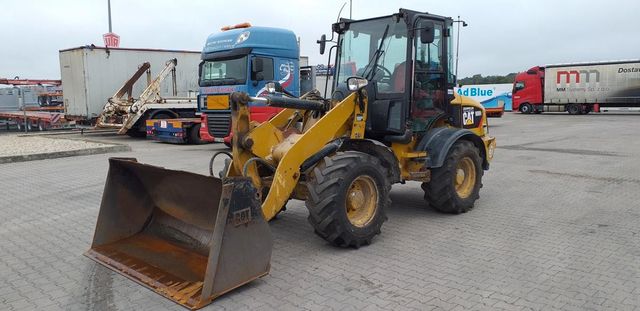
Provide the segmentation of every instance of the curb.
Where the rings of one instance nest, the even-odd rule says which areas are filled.
[[[109,145],[111,146],[98,147],[76,150],[34,154],[11,156],[0,157],[0,164],[1,164],[39,160],[60,158],[77,156],[90,155],[101,154],[115,152],[122,152],[131,151],[131,147],[127,145]]]

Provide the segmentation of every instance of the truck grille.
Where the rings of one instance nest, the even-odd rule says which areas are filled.
[[[223,112],[219,113],[207,113],[207,126],[209,134],[215,138],[222,138],[226,137],[230,134],[231,116],[231,112]]]

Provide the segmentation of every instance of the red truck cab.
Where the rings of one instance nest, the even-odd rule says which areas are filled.
[[[514,81],[512,106],[514,111],[519,111],[523,113],[538,113],[542,111],[544,84],[544,67],[535,66],[525,72],[517,74]]]

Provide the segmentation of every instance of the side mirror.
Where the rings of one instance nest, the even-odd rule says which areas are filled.
[[[252,58],[251,63],[251,67],[252,73],[256,74],[259,73],[263,72],[264,69],[263,60],[264,59],[260,58],[254,57],[256,58]]]
[[[202,74],[203,68],[205,61],[201,61],[198,67],[198,74],[199,80],[202,80]]]
[[[274,81],[270,81],[265,84],[265,87],[268,93],[272,94],[279,93],[283,92],[283,88],[281,84],[278,82]]]
[[[263,81],[264,79],[264,74],[261,72],[259,72],[255,74],[255,80],[258,81]]]
[[[327,35],[323,34],[320,39],[321,40],[317,40],[317,42],[320,46],[320,54],[323,55],[325,51],[326,43],[326,36]]]
[[[423,21],[420,30],[420,39],[421,43],[426,44],[433,43],[435,38],[435,27],[433,22],[431,21]]]
[[[364,78],[358,77],[349,77],[347,80],[347,85],[349,90],[352,91],[357,91],[363,88],[368,85],[368,80]]]

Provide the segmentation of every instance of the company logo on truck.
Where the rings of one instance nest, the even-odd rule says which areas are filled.
[[[636,68],[638,67],[625,68],[621,67],[618,69],[618,73],[639,73],[640,71],[640,67]]]
[[[556,84],[563,86],[572,82],[576,84],[589,84],[591,81],[596,83],[600,82],[600,72],[597,70],[574,70],[566,71],[562,70],[557,72],[556,77]],[[595,80],[592,80],[591,77],[595,77]]]
[[[235,45],[239,44],[245,41],[249,38],[250,35],[250,31],[246,31],[242,33],[241,33],[236,40]]]

